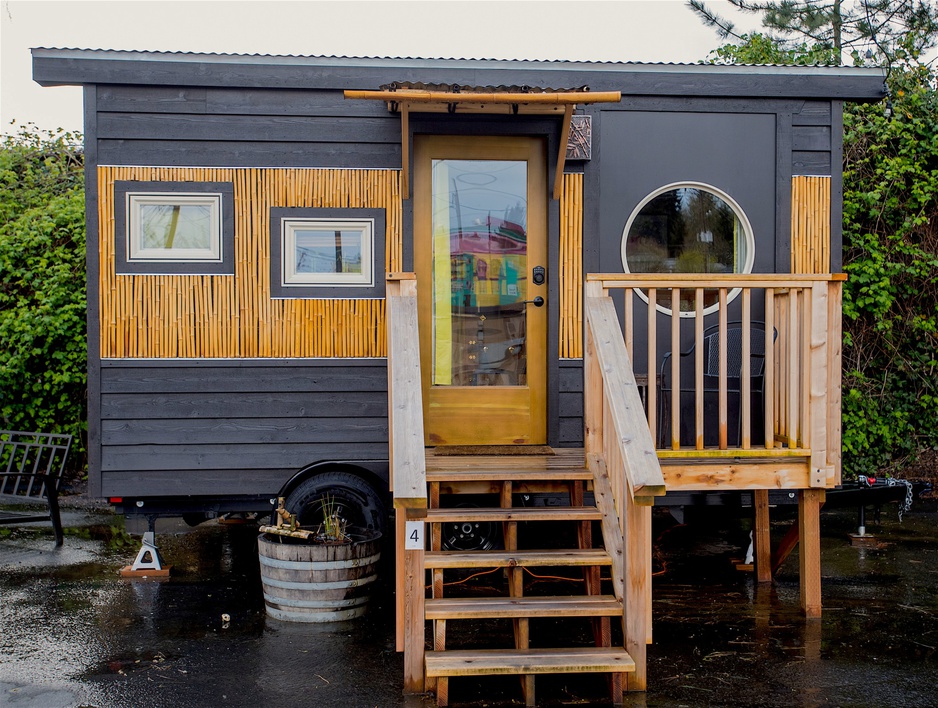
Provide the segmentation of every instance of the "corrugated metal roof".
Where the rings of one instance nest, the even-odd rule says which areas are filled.
[[[279,54],[255,53],[230,53],[150,50],[122,50],[95,48],[70,48],[36,47],[32,52],[67,53],[73,57],[77,54],[104,59],[117,59],[132,57],[136,60],[172,60],[184,62],[211,60],[220,63],[239,61],[266,64],[292,64],[340,62],[345,65],[380,63],[385,66],[398,63],[435,65],[444,64],[501,65],[518,65],[586,69],[591,68],[627,67],[663,70],[725,71],[740,70],[757,72],[761,70],[786,73],[790,72],[821,71],[825,73],[866,73],[884,71],[878,67],[855,67],[818,65],[742,64],[712,64],[700,63],[578,60],[560,59],[509,59],[454,57],[417,57]]]

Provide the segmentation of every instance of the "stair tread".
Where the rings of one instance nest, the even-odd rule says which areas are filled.
[[[554,617],[586,617],[617,616],[622,614],[622,604],[613,596],[607,595],[581,596],[502,597],[462,598],[445,598],[425,599],[426,619],[517,618]]]
[[[575,507],[556,507],[481,508],[475,507],[436,508],[428,510],[426,520],[432,523],[456,521],[475,521],[486,522],[511,521],[598,520],[602,518],[601,512],[594,506],[587,506]]]
[[[427,677],[555,673],[630,672],[635,671],[635,662],[622,647],[575,647],[571,648],[465,650],[427,651],[425,659]]]
[[[428,472],[443,471],[459,471],[489,469],[494,470],[538,470],[545,471],[582,469],[586,467],[584,449],[559,449],[552,455],[520,455],[516,456],[484,455],[438,455],[429,449],[426,456],[426,468]]]
[[[461,469],[428,469],[426,476],[428,482],[475,481],[584,481],[591,481],[593,477],[591,472],[583,466],[558,469],[519,469],[504,467]]]
[[[555,550],[474,551],[429,551],[425,553],[425,567],[430,568],[483,568],[516,566],[531,567],[560,566],[602,566],[611,565],[611,558],[604,549],[559,549]]]

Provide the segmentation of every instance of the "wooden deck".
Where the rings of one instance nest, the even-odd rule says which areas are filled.
[[[392,489],[397,513],[397,645],[405,655],[405,693],[435,692],[439,706],[448,705],[451,678],[497,674],[519,674],[525,705],[535,705],[535,677],[540,673],[601,672],[609,674],[612,703],[621,704],[623,691],[643,691],[647,684],[646,647],[651,640],[651,505],[668,491],[753,490],[757,579],[771,579],[768,489],[791,489],[799,495],[801,607],[809,618],[821,615],[818,516],[825,489],[839,482],[839,333],[840,281],[830,276],[588,276],[585,296],[584,447],[528,456],[442,455],[424,447],[419,365],[415,342],[416,304],[413,280],[406,276],[388,283],[389,359],[389,405]],[[674,309],[689,290],[696,314],[690,374],[676,355],[671,358],[668,392],[660,384],[665,368],[656,352],[656,314],[653,307],[645,325],[648,334],[647,371],[637,373],[646,383],[643,399],[632,366],[635,320],[632,303],[642,288],[654,300],[656,290],[669,290]],[[530,625],[547,617],[577,618],[592,624],[595,647],[532,647]],[[582,592],[571,596],[526,597],[524,576],[532,568],[576,569],[583,577]],[[482,620],[503,619],[512,626],[507,643],[514,648],[466,649],[455,645],[454,627]],[[504,549],[443,550],[443,527],[488,524],[501,526]],[[573,548],[521,547],[518,522],[572,524],[577,542]],[[756,324],[752,317],[753,302],[765,311],[764,371],[758,381],[764,427],[757,444],[749,422],[755,384],[751,369]],[[488,597],[460,596],[461,582],[444,581],[455,572],[461,576],[496,569],[507,578],[503,593]],[[702,315],[705,290],[716,290],[721,315],[710,342],[716,386],[706,390]],[[734,288],[741,289],[742,310],[739,371],[730,366],[727,302]],[[567,500],[562,506],[514,506],[519,496],[533,491],[552,492]],[[737,439],[733,439],[728,412],[732,378],[739,388],[741,414]],[[498,502],[487,508],[458,505],[452,498],[482,492]],[[613,289],[625,289],[624,329],[610,295]],[[688,395],[691,399],[692,441],[688,444],[681,433]],[[672,352],[681,352],[681,318],[672,318]],[[718,413],[714,420],[704,416],[705,395],[716,396]],[[599,568],[610,575],[612,594],[602,593]],[[621,645],[613,646],[610,619],[621,625]],[[598,522],[602,537],[593,537],[593,523]],[[590,490],[595,504],[584,503]]]

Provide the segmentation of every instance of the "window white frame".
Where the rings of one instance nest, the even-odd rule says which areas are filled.
[[[375,283],[374,262],[375,220],[371,218],[348,219],[300,217],[281,219],[281,251],[282,255],[281,276],[281,284],[283,288],[317,286],[342,287],[373,287]],[[362,261],[360,273],[309,273],[297,272],[296,251],[296,235],[298,231],[311,229],[321,231],[358,231]]]
[[[751,223],[742,208],[729,194],[710,184],[693,181],[682,181],[665,185],[655,190],[648,195],[634,208],[627,221],[623,230],[620,248],[622,265],[625,273],[630,273],[627,257],[627,244],[632,225],[645,206],[658,196],[673,190],[689,188],[708,192],[718,197],[730,206],[740,224],[746,248],[745,257],[740,274],[751,273],[755,257],[755,241]],[[727,302],[731,302],[741,293],[741,288],[734,288],[727,294]],[[667,315],[672,315],[671,308],[656,303],[657,311]],[[720,305],[714,304],[702,310],[705,316],[718,310]],[[681,318],[694,318],[696,314],[694,310],[678,313]],[[637,290],[639,296],[648,304],[647,294],[642,290]]]
[[[179,262],[221,263],[224,258],[222,239],[222,226],[223,219],[222,194],[218,193],[142,192],[126,192],[127,263]],[[147,206],[200,206],[209,208],[210,244],[208,248],[145,248],[142,243],[143,208]]]

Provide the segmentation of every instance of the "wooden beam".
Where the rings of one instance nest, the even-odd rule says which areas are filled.
[[[617,103],[621,101],[621,91],[591,92],[547,92],[533,93],[511,92],[461,92],[417,90],[404,89],[395,91],[385,90],[344,90],[345,99],[374,100],[396,103],[415,103],[420,104],[431,103],[454,104],[463,103],[486,104],[530,104],[567,105],[605,103]]]
[[[662,461],[661,470],[667,491],[710,491],[756,489],[802,489],[810,486],[810,467],[807,459],[784,459],[742,462],[702,460],[698,462]]]
[[[800,540],[799,559],[801,608],[807,618],[820,618],[822,609],[821,594],[820,540],[819,512],[825,497],[825,491],[817,489],[803,489],[799,496],[799,519],[798,524]]]
[[[647,645],[651,635],[651,585],[652,581],[651,562],[651,507],[637,505],[627,494],[624,503],[624,557],[625,591],[623,602],[625,615],[623,625],[624,647],[635,662],[635,671],[626,677],[628,691],[645,691],[647,687]]]
[[[570,131],[571,120],[574,106],[571,104],[567,104],[565,110],[560,135],[557,161],[554,180],[553,200],[559,200],[561,196],[563,184],[563,174]]]
[[[410,151],[409,118],[409,106],[405,104],[401,106],[402,155],[401,196],[404,201],[410,199]]]
[[[758,583],[771,582],[772,574],[770,530],[770,517],[768,497],[768,490],[758,489],[753,492],[754,517],[753,524],[753,543],[754,547],[756,578]]]

